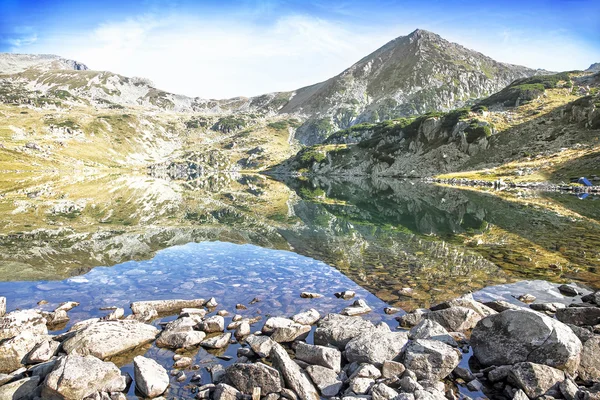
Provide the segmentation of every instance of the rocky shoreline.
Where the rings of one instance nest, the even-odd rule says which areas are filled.
[[[533,296],[525,294],[519,297],[519,305],[500,300],[482,303],[468,295],[424,309],[401,315],[400,309],[386,308],[385,314],[398,313],[399,326],[391,327],[385,322],[374,324],[364,317],[373,311],[364,300],[358,299],[339,313],[322,315],[314,308],[289,317],[246,317],[219,310],[217,299],[169,300],[133,302],[130,316],[121,308],[111,309],[108,316],[75,322],[69,329],[55,335],[48,334],[69,321],[68,312],[80,304],[72,301],[62,304],[52,312],[30,309],[7,312],[7,299],[0,297],[0,399],[125,399],[129,397],[171,399],[183,397],[170,393],[170,385],[187,381],[185,398],[226,400],[259,399],[315,400],[319,398],[354,400],[454,400],[468,398],[570,400],[600,399],[600,291],[585,294],[577,286],[563,285],[558,288],[562,294],[575,300],[568,305],[563,302],[536,302]],[[220,355],[227,363],[204,367],[194,362],[193,353],[201,349],[219,351],[233,344],[237,345],[237,360]],[[145,352],[151,343],[173,355],[168,370]],[[116,360],[123,357],[133,364],[133,377],[118,367]],[[313,299],[317,307],[321,293],[302,293],[300,297]],[[169,314],[175,318],[155,326],[150,323]],[[354,292],[335,293],[337,297],[354,300]],[[237,304],[236,311],[241,312],[247,305]]]
[[[433,183],[437,183],[455,186],[482,187],[486,187],[498,189],[508,188],[527,189],[551,192],[560,192],[580,194],[588,193],[589,194],[596,194],[600,193],[600,186],[577,186],[562,184],[555,184],[548,182],[521,182],[517,183],[513,182],[507,182],[501,179],[493,181],[462,178],[443,179],[431,177],[433,178],[423,178],[423,182]]]

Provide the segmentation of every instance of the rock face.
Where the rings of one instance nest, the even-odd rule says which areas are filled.
[[[282,390],[280,373],[275,369],[266,365],[261,363],[247,364],[236,363],[229,366],[226,370],[226,377],[231,384],[242,393],[250,395],[253,393],[253,389],[259,387],[262,395],[266,395],[270,393],[278,393]]]
[[[341,369],[341,352],[334,348],[308,344],[303,342],[299,342],[296,348],[296,358],[307,363],[325,367],[339,373]]]
[[[558,388],[558,384],[565,380],[565,375],[563,371],[543,365],[528,362],[515,364],[511,369],[508,376],[508,382],[523,390],[528,397],[532,399],[543,395],[549,390],[553,388]]]
[[[331,345],[336,347],[343,351],[348,342],[362,333],[375,329],[374,325],[360,317],[350,317],[337,314],[330,314],[319,321],[318,326],[314,335],[314,343],[318,345]]]
[[[270,356],[273,362],[273,365],[280,371],[284,378],[287,386],[296,392],[298,396],[301,400],[319,400],[319,394],[308,377],[300,368],[289,356],[283,347],[276,343],[272,348]]]
[[[126,387],[126,378],[122,376],[120,371],[113,363],[101,361],[95,357],[90,355],[83,357],[76,355],[69,355],[62,358],[48,375],[43,385],[42,394],[42,398],[55,398],[69,400],[80,400],[97,393],[106,392],[122,392]]]
[[[384,332],[377,330],[364,333],[349,341],[345,348],[346,352],[346,357],[349,362],[366,363],[375,365],[381,367],[384,361],[389,360],[393,360],[400,355],[404,347],[408,342],[408,334],[405,332]]]
[[[185,308],[201,308],[207,301],[203,299],[194,299],[192,300],[166,300],[133,302],[130,306],[134,314],[145,314],[153,310],[160,314],[176,313]]]
[[[131,350],[138,346],[154,341],[159,331],[153,326],[135,321],[109,321],[95,323],[79,331],[72,337],[63,342],[63,349],[67,354],[92,355],[98,358],[103,359]]]
[[[169,385],[169,377],[167,371],[159,364],[154,360],[141,356],[136,356],[134,359],[134,374],[136,386],[141,393],[143,393],[146,397],[153,398],[159,396],[164,393]]]
[[[483,366],[500,365],[505,365],[528,361],[548,365],[572,373],[576,372],[579,365],[582,343],[569,327],[560,322],[536,312],[524,310],[508,310],[501,313],[487,317],[480,321],[472,332],[471,345],[475,356]]]
[[[600,381],[600,336],[596,336],[586,341],[583,347],[581,355],[581,362],[579,368],[579,375],[581,379],[588,381]]]
[[[427,340],[420,339],[412,342],[406,348],[403,358],[403,363],[406,368],[414,372],[419,380],[425,380],[436,381],[444,378],[454,370],[460,361],[460,357],[453,348],[439,341]]]

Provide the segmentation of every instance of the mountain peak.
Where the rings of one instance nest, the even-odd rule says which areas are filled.
[[[417,29],[412,32],[408,35],[406,36],[413,38],[436,38],[440,36],[428,30],[426,30],[417,28]]]

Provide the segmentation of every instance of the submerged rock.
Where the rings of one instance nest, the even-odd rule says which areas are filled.
[[[159,396],[164,393],[169,385],[169,377],[165,368],[153,360],[142,356],[136,356],[134,359],[134,374],[136,386],[137,388],[145,397],[152,398]]]
[[[183,308],[199,308],[204,306],[207,301],[203,299],[195,299],[191,300],[166,300],[144,301],[133,302],[130,306],[134,314],[144,314],[153,310],[159,314],[176,313],[180,312]]]
[[[93,356],[89,355],[83,357],[72,354],[60,359],[52,371],[49,373],[44,382],[42,392],[42,398],[56,398],[68,400],[79,400],[103,392],[121,392],[125,390],[126,386],[126,381],[125,377],[121,375],[121,371],[113,363],[102,361]]]
[[[522,310],[508,310],[501,313],[487,317],[480,321],[472,332],[471,343],[474,355],[483,366],[500,365],[508,365],[526,361],[543,364],[573,373],[578,369],[582,345],[579,339],[568,326],[558,321],[534,311]]]
[[[98,322],[82,329],[76,332],[74,336],[64,341],[63,346],[64,351],[68,354],[77,354],[82,356],[91,355],[101,359],[105,359],[133,349],[141,345],[154,341],[159,331],[153,326],[135,321],[108,321],[106,322]]]

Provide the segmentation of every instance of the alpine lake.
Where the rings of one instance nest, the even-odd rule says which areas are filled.
[[[107,315],[109,307],[123,307],[128,314],[131,301],[170,299],[217,298],[219,310],[227,310],[226,325],[236,313],[249,317],[289,316],[314,307],[322,314],[338,312],[354,301],[336,298],[333,293],[351,289],[374,310],[364,318],[398,327],[393,315],[384,314],[383,308],[391,306],[409,311],[473,292],[475,299],[500,299],[516,303],[514,296],[530,292],[541,299],[552,299],[554,287],[548,283],[574,283],[592,289],[600,289],[600,197],[517,190],[492,191],[440,186],[416,180],[363,178],[275,179],[259,174],[227,174],[175,176],[115,171],[103,173],[5,173],[0,188],[0,296],[7,297],[7,310],[34,308],[51,311],[64,301],[79,301],[81,305],[69,312],[70,321],[51,333],[62,333],[79,320]],[[205,383],[210,381],[206,367],[234,362],[238,344],[216,351],[197,349],[191,354]],[[112,361],[133,375],[132,358],[144,353],[171,370],[174,352],[150,345]],[[170,396],[190,397],[189,379],[171,387]],[[323,294],[317,299],[299,298],[304,291]],[[167,316],[151,322],[157,326],[177,316]],[[236,310],[236,303],[248,306],[246,310]],[[133,387],[128,394],[136,399]]]

